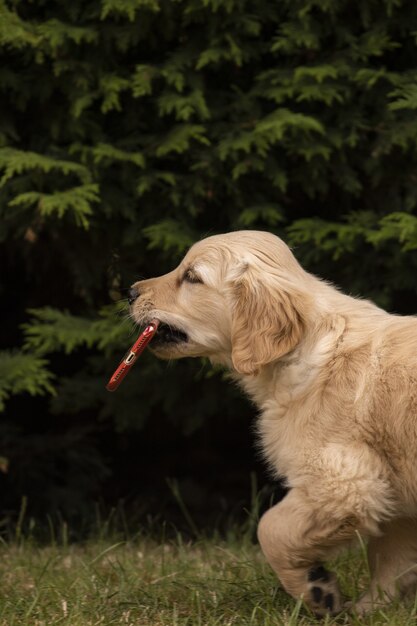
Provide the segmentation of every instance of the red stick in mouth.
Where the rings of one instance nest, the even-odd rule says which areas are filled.
[[[159,320],[153,319],[146,327],[132,346],[113,374],[106,386],[106,389],[111,392],[115,391],[145,348],[155,335],[159,324]]]

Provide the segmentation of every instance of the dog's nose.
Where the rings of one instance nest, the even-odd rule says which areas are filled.
[[[128,290],[128,299],[129,305],[132,305],[139,295],[139,291],[137,287],[135,285]]]

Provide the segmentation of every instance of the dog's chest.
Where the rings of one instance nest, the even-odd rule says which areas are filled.
[[[307,447],[306,440],[302,432],[293,422],[291,416],[291,412],[282,417],[276,417],[277,413],[267,411],[260,416],[257,429],[261,449],[268,463],[275,473],[281,477],[285,477],[289,487],[305,465]]]
[[[274,372],[266,379],[249,382],[245,384],[245,389],[257,404],[260,410],[260,414],[257,428],[260,446],[265,457],[269,464],[278,475],[285,476],[290,486],[293,479],[305,468],[306,460],[315,444],[312,435],[313,417],[317,412],[315,405],[315,398],[308,393],[308,389],[315,375],[314,368],[306,369],[294,364],[289,365]]]

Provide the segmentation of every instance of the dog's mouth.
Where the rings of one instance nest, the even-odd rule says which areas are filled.
[[[167,324],[163,322],[159,322],[158,329],[152,341],[152,348],[168,344],[175,344],[184,343],[188,341],[188,335],[183,331],[170,324]]]

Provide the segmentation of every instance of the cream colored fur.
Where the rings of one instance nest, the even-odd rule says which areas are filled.
[[[415,587],[417,574],[417,318],[391,315],[369,302],[348,296],[303,270],[283,241],[267,232],[241,231],[207,238],[194,245],[176,270],[164,276],[136,283],[140,293],[131,314],[140,323],[155,317],[188,333],[188,342],[155,347],[156,354],[163,358],[205,356],[228,367],[259,408],[259,436],[264,455],[278,476],[284,477],[291,490],[284,499],[260,519],[258,537],[265,555],[286,590],[295,597],[301,597],[316,613],[337,612],[342,604],[335,577],[319,565],[358,535],[369,538],[369,558],[373,576],[370,589],[354,608],[363,612]]]

